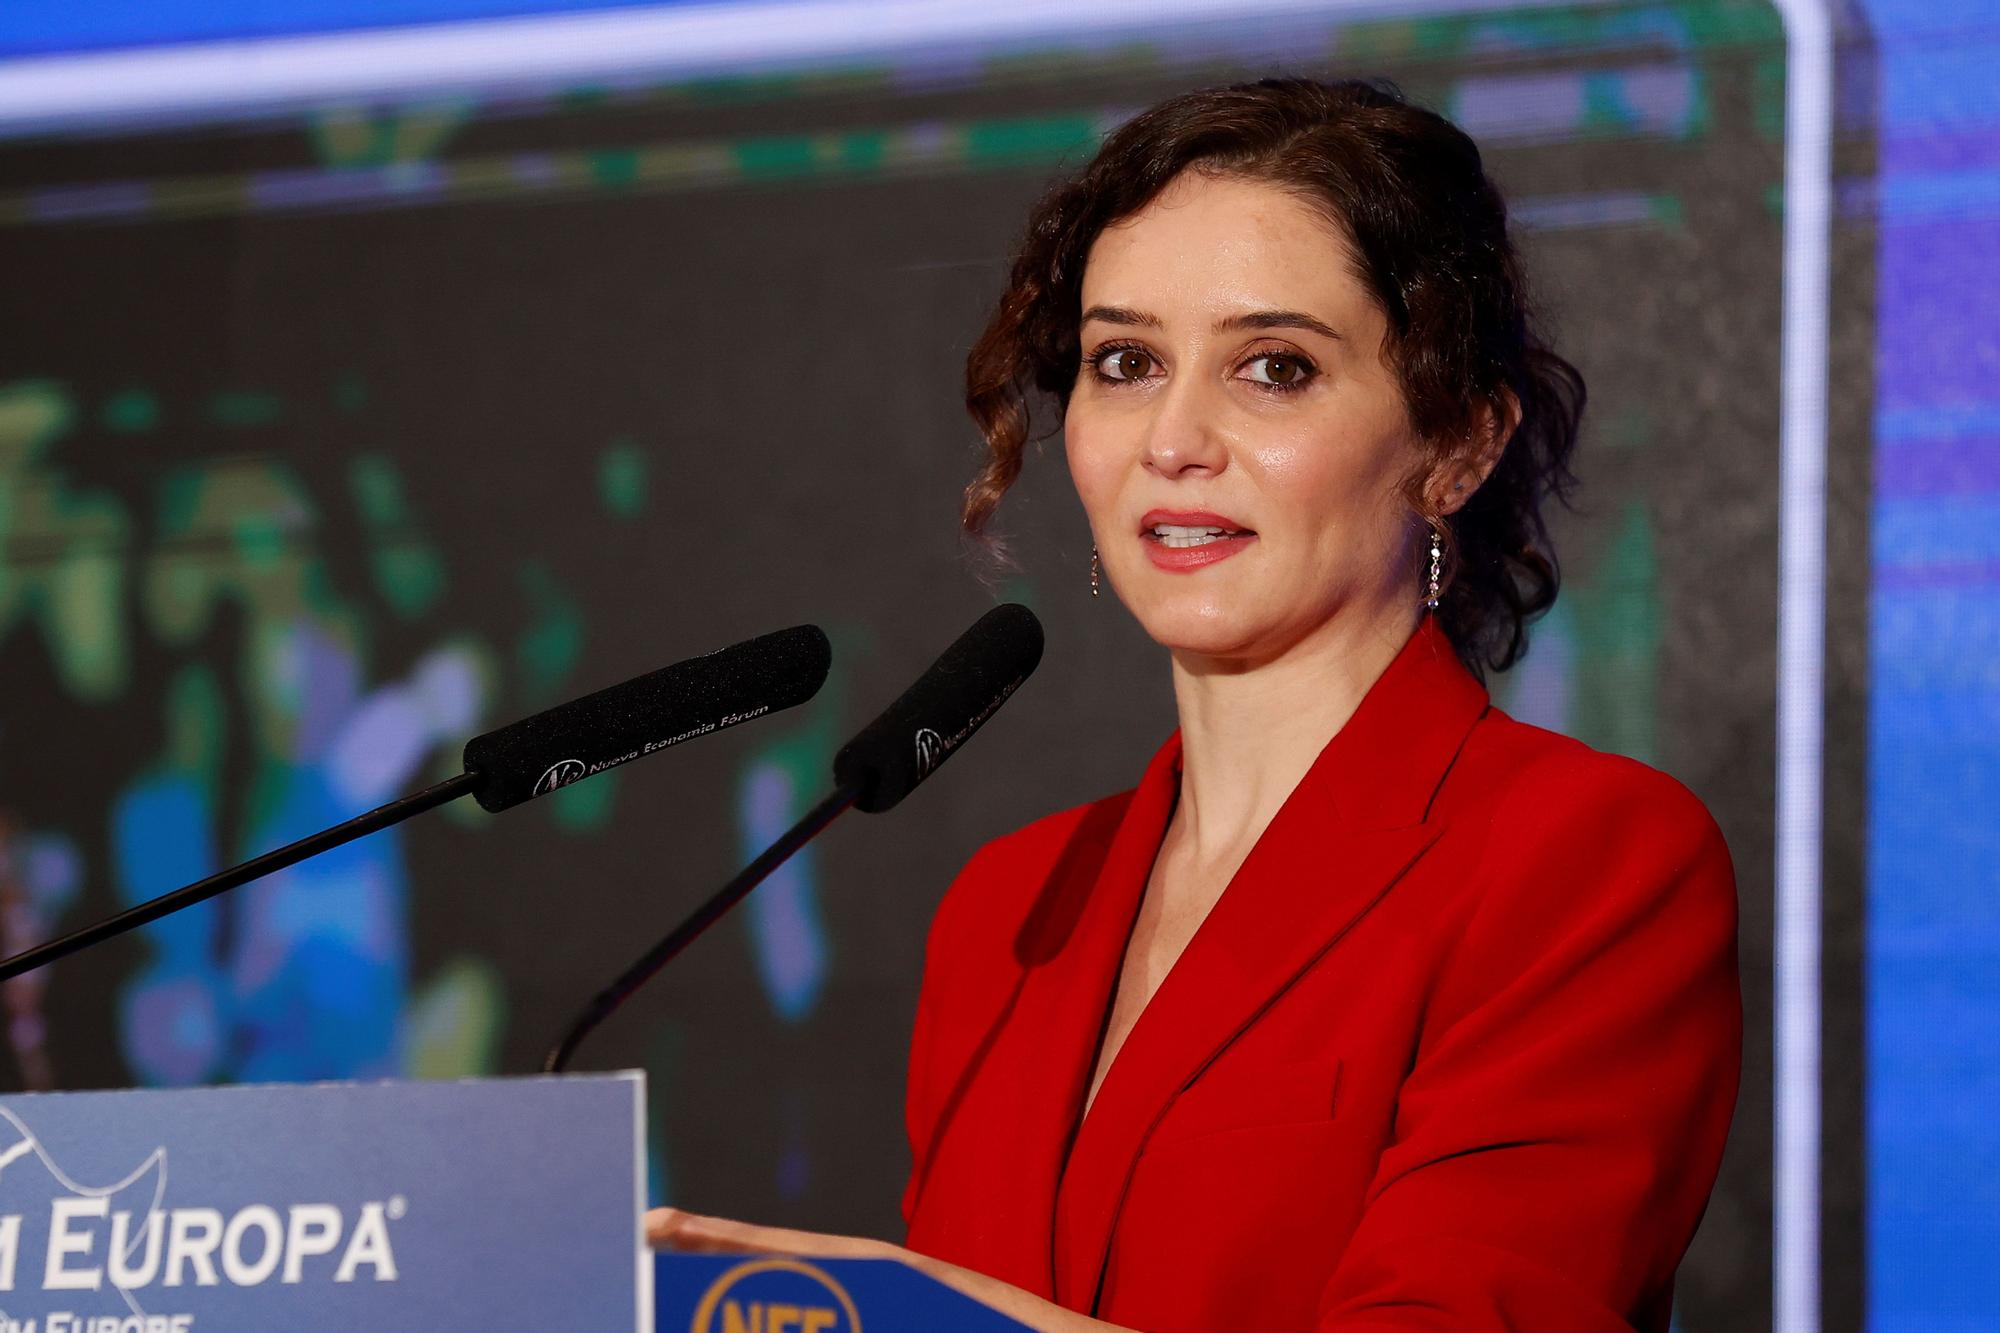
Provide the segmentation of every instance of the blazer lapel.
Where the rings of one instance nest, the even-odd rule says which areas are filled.
[[[1018,977],[989,1034],[997,1044],[966,1073],[970,1083],[958,1092],[979,1108],[967,1118],[985,1194],[988,1229],[980,1251],[987,1270],[1031,1288],[1053,1293],[1053,1237],[1057,1193],[1130,931],[1178,792],[1178,733],[1157,753],[1111,831],[1082,826],[1011,943]],[[1004,1260],[990,1252],[997,1244],[1007,1252]],[[944,1120],[957,1118],[954,1104]]]
[[[1268,827],[1138,1019],[1075,1135],[1057,1197],[1055,1294],[1060,1303],[1080,1311],[1094,1308],[1120,1205],[1138,1154],[1174,1097],[1397,881],[1442,831],[1425,822],[1430,799],[1486,702],[1485,691],[1458,664],[1441,632],[1427,620],[1368,693],[1355,714],[1324,750]],[[1093,1019],[1081,1077],[1086,1079],[1132,920],[1171,807],[1169,799],[1148,847],[1127,849],[1120,870],[1118,947],[1108,961],[1092,960],[1092,985],[1065,997]],[[1084,1091],[1079,1085],[1066,1103],[1072,1122]],[[1063,1053],[1065,1072],[1075,1064],[1072,1033]],[[1136,891],[1123,877],[1137,872]]]

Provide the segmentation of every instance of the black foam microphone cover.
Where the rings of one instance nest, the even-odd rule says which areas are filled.
[[[818,626],[806,625],[782,630],[661,669],[555,707],[472,739],[464,748],[464,769],[480,779],[474,793],[481,807],[496,812],[650,753],[806,702],[817,693],[829,672],[831,645]]]
[[[908,690],[836,755],[834,769],[836,785],[857,792],[855,807],[873,814],[895,806],[964,744],[1017,689],[1040,662],[1045,638],[1039,621],[1027,607],[1009,603],[990,610],[964,634]]]

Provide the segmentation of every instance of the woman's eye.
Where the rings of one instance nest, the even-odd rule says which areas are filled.
[[[1313,367],[1301,357],[1281,354],[1265,354],[1252,359],[1246,366],[1250,371],[1249,378],[1256,382],[1287,388],[1300,386],[1315,373]]]
[[[1114,350],[1098,358],[1097,364],[1100,375],[1113,380],[1135,380],[1145,378],[1154,365],[1154,360],[1148,353],[1130,348]]]

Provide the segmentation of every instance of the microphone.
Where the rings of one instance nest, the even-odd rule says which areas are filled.
[[[988,720],[1038,666],[1045,641],[1040,621],[1024,605],[1006,603],[988,612],[944,653],[923,677],[835,755],[835,786],[855,791],[855,807],[865,812],[878,813],[893,808],[932,773]]]
[[[779,631],[612,686],[474,738],[465,747],[462,773],[234,867],[145,902],[0,961],[1,982],[471,793],[488,812],[500,811],[646,754],[805,702],[818,692],[830,668],[830,644],[819,627],[807,625]]]
[[[475,737],[463,749],[463,768],[479,780],[473,794],[483,809],[495,813],[650,753],[808,701],[820,690],[831,664],[830,644],[819,627],[807,625],[783,630],[640,676]]]
[[[1025,607],[1007,603],[988,612],[965,633],[909,689],[835,755],[835,790],[589,1002],[546,1054],[542,1071],[555,1074],[565,1069],[583,1040],[653,976],[851,805],[871,814],[891,809],[931,774],[995,713],[1040,663],[1044,640],[1040,621]]]

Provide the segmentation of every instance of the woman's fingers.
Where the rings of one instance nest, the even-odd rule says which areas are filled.
[[[648,1242],[654,1246],[697,1251],[745,1251],[759,1249],[756,1233],[766,1229],[675,1209],[664,1208],[649,1211],[645,1217]]]
[[[650,1209],[645,1218],[647,1241],[654,1247],[700,1252],[775,1253],[827,1258],[882,1257],[894,1253],[896,1248],[874,1240],[763,1226],[688,1212],[679,1208]]]

